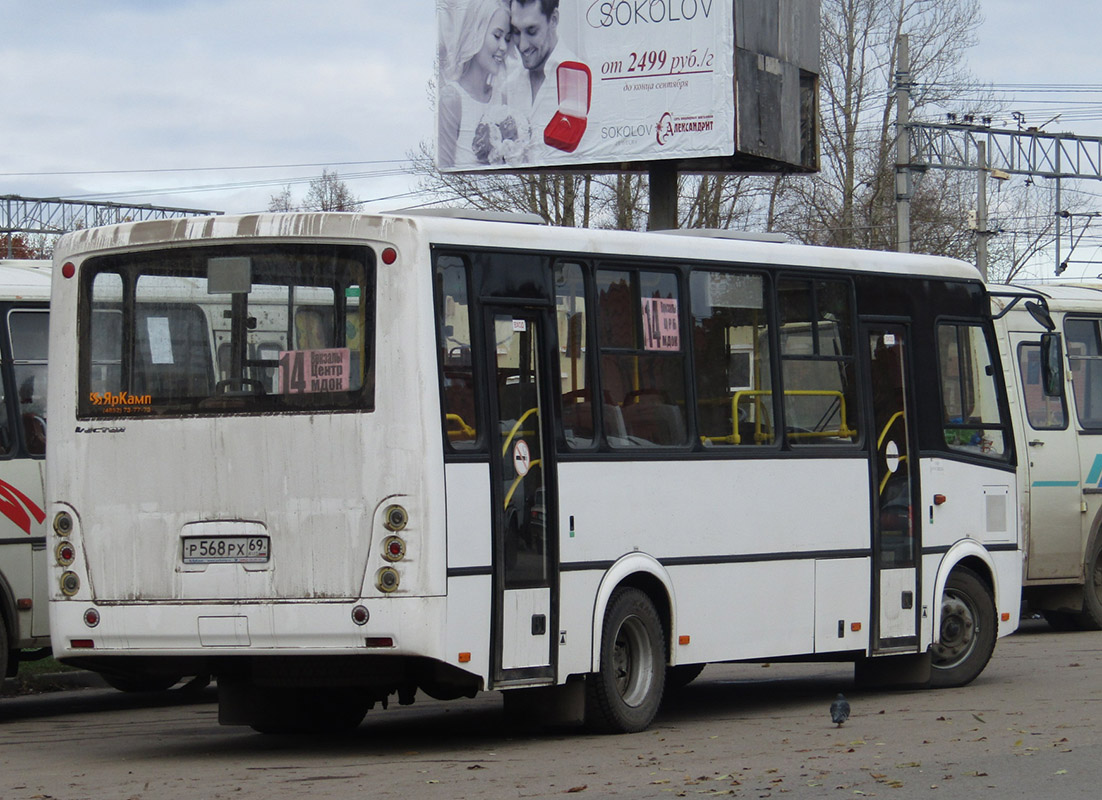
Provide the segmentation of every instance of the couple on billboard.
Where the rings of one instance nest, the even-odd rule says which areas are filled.
[[[560,116],[559,64],[577,60],[559,38],[559,0],[465,0],[444,0],[440,5],[441,69],[438,114],[438,164],[441,170],[541,163],[557,150],[567,150],[556,138],[545,134]]]

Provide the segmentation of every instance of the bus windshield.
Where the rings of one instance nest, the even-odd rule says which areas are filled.
[[[372,260],[367,248],[284,244],[170,250],[97,259],[81,282],[82,299],[79,415],[83,417],[267,412],[303,408],[371,408],[373,396],[369,335]]]

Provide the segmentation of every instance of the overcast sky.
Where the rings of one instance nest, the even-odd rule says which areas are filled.
[[[297,198],[324,166],[336,170],[370,211],[418,202],[405,194],[414,181],[400,172],[419,142],[432,142],[434,127],[427,90],[436,40],[433,0],[103,0],[0,0],[0,84],[6,107],[0,118],[0,194],[113,200],[242,212],[260,210],[289,182]],[[1064,114],[1045,130],[1102,136],[1102,50],[1097,36],[1102,10],[1098,0],[983,0],[984,22],[968,63],[978,81],[999,85],[1095,85],[1094,93],[1060,94],[1023,87],[1004,90],[1031,125]]]

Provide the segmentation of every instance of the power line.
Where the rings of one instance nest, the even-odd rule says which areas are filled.
[[[408,164],[413,163],[408,159],[390,159],[386,160],[330,162],[260,165],[246,165],[206,167],[152,168],[95,170],[30,171],[26,172],[0,172],[0,177],[43,177],[97,175],[160,174],[199,172],[222,172],[248,170],[318,168],[384,164]]]

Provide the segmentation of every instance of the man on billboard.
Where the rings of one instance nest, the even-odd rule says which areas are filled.
[[[523,66],[506,83],[506,99],[509,107],[527,115],[532,130],[536,133],[535,142],[539,142],[541,133],[557,112],[559,103],[556,69],[563,61],[576,61],[576,57],[560,41],[558,33],[559,13],[559,0],[511,0],[510,7],[511,38],[518,51]]]

